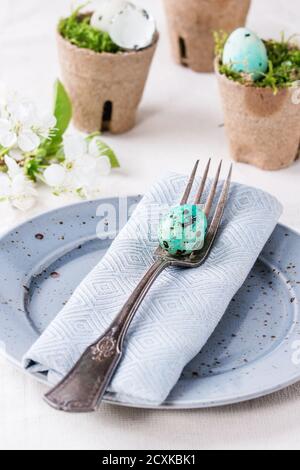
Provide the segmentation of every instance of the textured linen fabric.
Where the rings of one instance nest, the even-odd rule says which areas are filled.
[[[171,268],[161,275],[137,313],[126,340],[124,356],[109,389],[110,393],[116,394],[120,400],[135,403],[148,403],[153,405],[162,403],[177,382],[184,367],[203,347],[221,319],[229,303],[243,283],[261,251],[275,227],[281,212],[281,206],[273,197],[259,190],[239,185],[233,185],[220,232],[207,262],[199,268],[186,270]],[[24,365],[34,373],[46,372],[53,383],[69,370],[87,346],[93,342],[102,334],[119,311],[153,260],[153,253],[157,245],[157,225],[161,208],[176,204],[187,180],[184,176],[172,175],[157,183],[143,199],[130,220],[114,242],[105,257],[81,284],[68,303],[24,358]]]

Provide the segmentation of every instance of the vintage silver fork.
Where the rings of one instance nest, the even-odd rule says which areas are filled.
[[[144,276],[116,318],[105,333],[93,344],[89,346],[75,365],[62,381],[45,395],[45,399],[48,404],[56,409],[68,412],[89,412],[96,411],[100,404],[122,356],[124,340],[130,325],[138,309],[154,282],[165,269],[171,266],[182,268],[197,268],[205,262],[211,250],[217,234],[223,215],[230,189],[232,170],[231,166],[228,176],[223,185],[222,191],[209,225],[204,246],[201,250],[188,256],[174,257],[159,247],[156,252],[156,260]],[[219,180],[222,164],[221,160],[204,207],[205,216],[208,218],[212,210]],[[194,183],[199,163],[198,159],[193,170],[181,201],[181,205],[187,204]],[[211,160],[208,161],[194,204],[201,204],[210,168]]]

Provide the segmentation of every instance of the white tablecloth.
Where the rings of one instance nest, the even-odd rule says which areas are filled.
[[[104,405],[98,414],[77,416],[60,414],[47,407],[41,399],[44,387],[18,371],[4,359],[0,357],[0,449],[248,449],[300,449],[300,384],[275,395],[249,403],[213,410],[162,412],[125,409]],[[143,193],[166,169],[187,173],[197,156],[205,159],[209,157],[230,159],[222,124],[223,120],[215,78],[210,75],[199,75],[172,63],[161,0],[139,0],[152,10],[158,21],[161,38],[136,128],[128,134],[116,137],[107,137],[107,141],[116,149],[123,168],[103,185],[103,196]],[[54,30],[58,18],[69,10],[70,0],[0,0],[0,79],[49,108],[53,83],[59,72],[56,54]],[[234,180],[254,185],[275,194],[284,205],[283,222],[300,230],[300,205],[299,201],[300,161],[291,168],[275,173],[263,172],[247,165],[235,165]],[[299,31],[300,13],[298,0],[254,0],[248,24],[263,37],[279,37],[280,31],[285,31],[288,36]],[[70,202],[70,197],[58,198],[43,190],[39,203],[31,212],[24,215],[13,211],[4,204],[0,205],[0,232],[44,210]]]

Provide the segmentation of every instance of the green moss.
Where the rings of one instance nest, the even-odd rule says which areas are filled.
[[[275,93],[280,89],[291,87],[296,81],[300,80],[300,48],[292,42],[292,38],[287,42],[283,36],[281,41],[269,40],[264,42],[266,46],[269,60],[269,68],[267,73],[263,75],[260,79],[254,82],[249,76],[235,72],[228,66],[222,64],[222,57],[225,44],[229,35],[223,32],[214,33],[215,41],[215,48],[216,56],[220,58],[220,65],[219,67],[220,73],[225,75],[230,79],[238,82],[247,86],[252,86],[264,88],[271,87]]]
[[[80,11],[82,7],[80,7],[72,13],[72,15],[67,18],[61,19],[58,26],[59,33],[67,40],[79,48],[89,49],[95,52],[100,52],[116,53],[120,51],[120,49],[111,39],[108,33],[97,30],[90,25],[90,16],[80,15]]]

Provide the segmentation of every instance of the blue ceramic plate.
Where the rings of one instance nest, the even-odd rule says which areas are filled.
[[[299,312],[300,290],[300,235],[284,226],[278,225],[243,287],[237,295],[214,334],[200,354],[186,367],[180,380],[163,407],[172,408],[202,408],[234,403],[259,397],[281,389],[300,380],[300,316]],[[100,201],[80,203],[44,214],[8,233],[0,239],[0,343],[6,356],[19,366],[23,355],[60,310],[84,276],[98,263],[110,245],[111,240],[102,240],[96,237],[96,228],[101,231],[101,216],[97,211]],[[111,203],[119,214],[120,203],[124,207],[124,201],[114,199],[104,201]],[[129,198],[128,211],[139,201],[139,197]],[[124,405],[128,404],[117,402],[107,395],[107,401]]]

